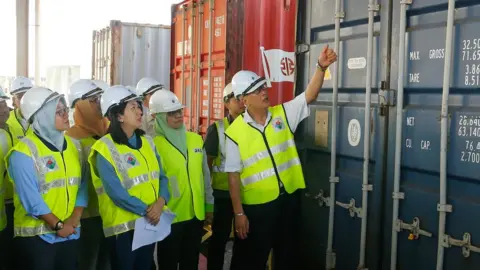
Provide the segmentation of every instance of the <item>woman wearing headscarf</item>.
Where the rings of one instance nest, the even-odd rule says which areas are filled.
[[[171,228],[171,234],[157,244],[157,258],[162,270],[176,270],[178,265],[183,270],[189,269],[196,270],[198,266],[200,248],[203,231],[203,222],[207,215],[210,220],[212,216],[214,200],[206,154],[203,149],[203,140],[200,135],[186,131],[183,119],[183,106],[171,91],[164,89],[154,93],[150,100],[149,107],[155,118],[154,128],[157,136],[153,139],[162,159],[162,163],[169,179],[169,186],[172,196],[167,205],[176,215]]]
[[[71,109],[74,109],[73,113],[74,125],[66,131],[65,135],[79,141],[82,147],[84,158],[88,158],[92,145],[107,133],[108,121],[102,115],[100,105],[100,95],[105,91],[91,80],[85,79],[81,79],[74,82],[69,89],[67,98]],[[81,221],[82,225],[82,234],[78,251],[79,267],[80,270],[98,270],[109,269],[109,247],[103,233],[102,225],[102,221],[99,214],[97,196],[90,175],[90,170],[88,169],[85,176],[88,182],[88,188],[89,198],[88,207],[84,210]]]
[[[132,242],[134,234],[136,220],[144,216],[153,225],[158,224],[163,208],[169,199],[168,180],[164,174],[159,156],[151,138],[141,129],[142,119],[142,107],[137,95],[124,86],[114,86],[109,88],[102,94],[101,101],[102,115],[107,116],[110,122],[107,134],[100,139],[92,146],[89,158],[93,183],[98,197],[100,215],[102,219],[104,235],[113,242],[115,259],[112,263],[112,269],[139,270],[150,270],[154,249],[154,244],[144,246],[132,251]]]
[[[64,97],[48,88],[31,88],[24,96],[21,101],[20,107],[25,118],[30,123],[33,130],[33,134],[28,134],[11,149],[5,159],[10,179],[15,187],[14,202],[15,209],[14,218],[14,233],[16,239],[17,254],[23,254],[19,258],[19,269],[47,270],[76,269],[77,262],[76,257],[77,240],[80,236],[80,229],[79,225],[83,210],[87,206],[88,196],[86,181],[82,180],[82,171],[83,163],[80,145],[70,138],[64,136],[64,131],[69,128],[68,111]]]

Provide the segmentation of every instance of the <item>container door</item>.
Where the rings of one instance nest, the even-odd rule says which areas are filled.
[[[477,1],[457,1],[454,13],[453,41],[450,76],[447,120],[448,128],[446,135],[447,166],[442,168],[440,161],[441,151],[441,111],[443,78],[446,54],[446,44],[447,0],[431,0],[415,1],[407,6],[406,19],[407,32],[403,37],[400,22],[402,15],[394,20],[393,37],[405,38],[405,47],[399,47],[399,42],[393,42],[392,76],[404,86],[404,103],[396,105],[403,107],[400,119],[401,135],[401,146],[396,149],[394,134],[389,141],[389,191],[394,191],[395,175],[399,181],[399,192],[396,197],[399,201],[399,217],[392,216],[391,211],[395,212],[391,196],[392,192],[388,192],[387,217],[386,226],[393,230],[385,233],[386,239],[392,240],[385,246],[386,250],[394,250],[385,259],[384,269],[466,269],[479,269],[480,259],[480,176],[480,99],[478,92],[480,85],[480,23],[478,19],[480,8]],[[446,169],[446,204],[440,204],[440,171]],[[397,129],[396,108],[391,108],[389,128],[393,133]],[[404,77],[397,77],[399,67],[395,64],[402,56],[405,62]],[[400,10],[400,1],[396,1],[394,9],[397,17]],[[446,215],[446,223],[440,222],[439,217],[443,211]],[[395,160],[396,151],[401,151],[401,160]],[[441,235],[439,227],[445,225],[445,234]],[[395,165],[399,166],[399,175],[394,174]]]
[[[168,87],[170,83],[170,54],[171,44],[170,40],[171,36],[170,26],[156,25],[149,25],[116,21],[111,21],[110,25],[113,32],[114,40],[116,62],[119,63],[118,68],[114,76],[114,82],[117,84],[136,87],[139,80],[145,77],[151,77]]]
[[[102,29],[98,31],[93,31],[92,46],[92,78],[94,79],[106,81],[107,83],[112,84],[111,78],[110,76],[111,72],[111,68],[113,65],[111,51],[112,53],[112,38],[111,29],[108,27]]]
[[[223,119],[223,103],[222,98],[225,79],[226,15],[226,1],[210,1],[184,1],[173,8],[172,36],[175,41],[172,46],[174,79],[173,90],[183,104],[187,106],[185,110],[185,122],[188,130],[200,133],[205,133],[211,120]]]
[[[389,81],[389,55],[390,33],[388,28],[390,1],[381,1],[382,9],[377,11],[378,5],[370,5],[373,15],[371,35],[371,52],[368,54],[368,27],[369,1],[347,0],[340,0],[337,11],[335,1],[318,1],[308,0],[299,5],[298,62],[300,66],[296,86],[298,91],[303,91],[314,73],[317,60],[321,49],[327,44],[332,48],[338,47],[338,62],[327,70],[323,87],[317,101],[310,105],[310,117],[305,120],[304,130],[298,140],[299,149],[303,149],[302,163],[306,176],[308,189],[303,204],[302,252],[305,265],[300,269],[377,269],[381,250],[381,228],[383,197],[384,147],[386,139],[386,128],[388,116],[388,99],[386,95]],[[370,81],[371,92],[370,107],[366,95],[367,81]],[[332,106],[335,97],[333,93],[338,88],[338,106]],[[340,34],[339,44],[334,43],[336,31]],[[335,28],[335,14],[341,22]],[[370,56],[371,62],[367,61]]]

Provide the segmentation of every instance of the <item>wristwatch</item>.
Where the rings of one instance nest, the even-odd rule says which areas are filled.
[[[54,229],[55,231],[59,231],[59,230],[63,229],[64,225],[63,221],[59,220],[55,225]]]

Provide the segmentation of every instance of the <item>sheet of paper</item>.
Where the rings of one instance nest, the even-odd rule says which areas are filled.
[[[133,251],[143,246],[149,245],[163,240],[170,234],[171,230],[171,225],[176,215],[172,212],[168,210],[162,212],[159,223],[156,225],[151,225],[145,217],[142,217],[136,220],[133,240],[132,245],[132,251]]]

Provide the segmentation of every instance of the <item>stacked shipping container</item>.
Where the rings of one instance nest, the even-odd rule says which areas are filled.
[[[110,22],[110,26],[97,31],[93,31],[92,54],[92,78],[106,81],[111,85],[116,85],[118,84],[135,86],[141,78],[148,76],[156,79],[160,82],[167,86],[170,84],[170,49],[171,45],[170,38],[170,26],[132,23],[128,23],[114,20]]]
[[[296,1],[236,0],[231,1],[221,0],[188,0],[172,7],[172,72],[171,87],[182,102],[187,105],[185,120],[188,129],[204,134],[209,125],[214,121],[224,117],[224,108],[222,98],[224,86],[229,83],[236,72],[243,69],[251,70],[267,77],[271,82],[270,95],[273,103],[278,104],[293,98],[294,86],[295,54],[294,56],[295,37]]]

